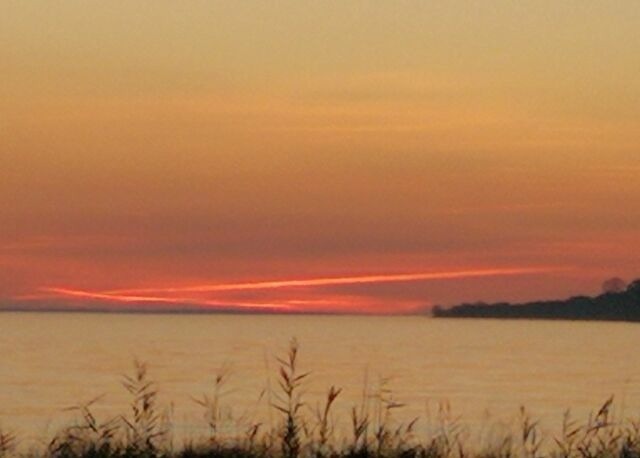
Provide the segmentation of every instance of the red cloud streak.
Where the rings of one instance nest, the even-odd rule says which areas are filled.
[[[180,287],[171,287],[128,289],[115,290],[104,292],[104,294],[142,294],[146,293],[213,292],[274,289],[293,287],[307,287],[377,283],[407,282],[454,279],[493,276],[520,275],[546,273],[564,269],[555,267],[531,267],[529,268],[507,268],[485,269],[443,272],[410,273],[404,274],[387,274],[363,276],[332,277],[324,278],[281,280],[238,283],[214,284]]]
[[[135,288],[106,291],[89,291],[71,287],[52,287],[40,289],[45,293],[77,300],[82,299],[116,303],[138,303],[173,304],[179,307],[193,307],[217,309],[228,309],[281,312],[374,313],[405,313],[416,308],[420,304],[395,302],[391,304],[382,304],[373,298],[357,297],[341,297],[329,295],[321,299],[300,296],[300,288],[314,289],[327,286],[426,281],[474,278],[481,277],[527,275],[554,272],[562,269],[551,267],[528,267],[526,268],[500,268],[437,272],[427,272],[357,276],[331,277],[303,279],[286,279],[267,281],[199,285],[179,287]],[[249,302],[232,298],[204,297],[204,293],[219,293],[251,291],[265,290],[265,300]],[[280,297],[275,301],[269,298],[266,291],[274,289],[284,290],[288,297]],[[288,296],[287,288],[298,288]],[[192,297],[188,293],[194,294],[199,297]]]

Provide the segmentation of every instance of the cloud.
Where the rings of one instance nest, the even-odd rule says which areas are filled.
[[[111,302],[134,303],[177,304],[175,305],[196,305],[210,307],[236,308],[241,309],[247,308],[252,309],[264,309],[278,311],[285,311],[290,307],[286,304],[278,304],[255,302],[243,302],[233,301],[233,303],[214,300],[201,299],[185,297],[142,296],[138,295],[118,295],[87,291],[77,289],[61,288],[42,288],[41,290],[46,293],[50,293],[57,296],[64,296],[76,298],[87,299],[102,300]]]
[[[430,272],[399,274],[388,274],[361,276],[329,277],[325,278],[295,279],[239,283],[209,284],[183,287],[167,288],[163,287],[157,288],[129,289],[110,291],[104,294],[144,293],[161,292],[167,293],[186,292],[210,292],[256,290],[260,290],[297,287],[310,287],[340,285],[347,285],[371,283],[384,283],[407,282],[454,279],[491,276],[521,275],[545,273],[560,270],[556,267],[532,267],[528,268],[505,268],[454,271],[446,272]]]
[[[476,278],[533,275],[557,271],[562,269],[549,267],[527,267],[523,268],[501,268],[432,272],[396,273],[369,275],[296,279],[284,279],[264,281],[206,284],[178,287],[136,288],[105,291],[94,291],[72,287],[45,287],[40,289],[42,295],[18,298],[33,301],[57,300],[64,298],[72,302],[83,301],[98,302],[114,308],[127,305],[129,309],[139,306],[146,310],[156,308],[161,311],[171,305],[175,309],[188,311],[192,309],[230,311],[312,313],[409,313],[420,309],[429,302],[427,298],[423,299],[379,296],[365,292],[351,293],[332,291],[331,287],[392,284]]]

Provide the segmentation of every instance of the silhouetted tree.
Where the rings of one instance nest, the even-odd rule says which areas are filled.
[[[578,296],[563,300],[530,302],[522,304],[499,303],[495,304],[463,304],[449,308],[434,307],[432,316],[441,317],[467,317],[490,318],[532,318],[555,319],[590,320],[635,321],[640,323],[640,278],[630,283],[626,289],[621,290],[619,281],[611,282],[610,288],[605,288],[605,293],[595,297]]]
[[[625,281],[618,277],[613,277],[603,282],[602,289],[603,293],[621,293],[625,291],[627,285]]]
[[[629,284],[627,288],[627,292],[633,295],[636,297],[640,298],[640,279],[637,279]]]

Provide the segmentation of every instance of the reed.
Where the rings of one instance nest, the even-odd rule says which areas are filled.
[[[305,401],[305,384],[310,374],[300,369],[298,342],[294,338],[283,357],[277,358],[277,388],[268,394],[269,385],[258,399],[266,398],[279,420],[273,427],[265,429],[253,416],[234,419],[225,407],[226,387],[230,372],[227,366],[216,372],[211,392],[193,400],[202,408],[209,433],[205,440],[187,442],[175,450],[171,440],[171,417],[159,406],[157,384],[149,377],[147,365],[135,360],[132,373],[123,377],[122,385],[130,396],[129,412],[103,421],[95,416],[93,408],[102,396],[67,409],[77,413],[75,423],[59,431],[43,449],[19,452],[17,436],[0,428],[0,458],[15,456],[57,458],[302,458],[545,458],[640,458],[640,419],[616,419],[613,414],[614,398],[608,399],[583,422],[574,419],[569,411],[565,412],[561,429],[557,435],[545,438],[538,422],[525,408],[521,408],[514,427],[506,430],[494,429],[484,442],[474,442],[458,416],[453,415],[448,403],[440,402],[434,420],[428,415],[426,433],[418,433],[416,426],[421,419],[415,418],[408,422],[397,421],[395,413],[405,406],[396,400],[388,379],[382,379],[371,389],[366,377],[360,403],[350,409],[351,437],[340,440],[336,437],[334,409],[340,398],[341,388],[329,387],[324,400],[313,408]]]
[[[304,379],[308,377],[309,372],[301,373],[298,368],[298,356],[299,346],[296,339],[291,339],[286,357],[277,359],[280,365],[278,384],[281,391],[275,394],[276,401],[271,405],[283,415],[283,424],[280,430],[282,457],[287,458],[297,458],[300,452],[301,444],[300,436],[302,429],[308,436],[308,431],[301,415],[301,409],[306,406],[302,399],[301,385]]]
[[[155,382],[149,380],[147,365],[135,359],[133,375],[124,375],[122,384],[132,397],[130,405],[130,414],[119,417],[125,425],[126,436],[128,447],[137,452],[152,453],[158,449],[158,442],[168,435],[168,431],[164,426],[167,420],[159,412],[157,404],[157,397],[158,393]]]
[[[15,434],[8,431],[4,431],[4,430],[0,428],[0,458],[10,455],[14,450],[16,446],[16,442],[17,442]]]
[[[230,375],[230,369],[227,364],[217,371],[214,378],[212,395],[205,394],[199,399],[193,398],[194,402],[199,405],[204,409],[204,417],[209,429],[209,441],[211,445],[216,446],[222,440],[221,433],[224,425],[225,419],[224,411],[222,403],[224,397],[226,393],[225,388]],[[252,442],[257,432],[249,432],[250,442]]]
[[[119,428],[118,419],[114,418],[103,422],[98,421],[90,408],[102,397],[98,397],[87,402],[67,409],[78,413],[79,419],[77,423],[62,430],[49,442],[46,455],[58,457],[89,456],[111,456],[119,446],[115,443]]]

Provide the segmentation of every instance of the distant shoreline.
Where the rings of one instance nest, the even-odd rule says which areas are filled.
[[[17,307],[13,308],[0,307],[0,313],[29,313],[38,314],[42,313],[61,314],[98,314],[121,315],[223,315],[227,316],[231,315],[246,316],[347,316],[370,317],[417,317],[421,318],[430,317],[430,315],[425,313],[384,314],[382,313],[340,313],[315,311],[307,312],[254,311],[228,310],[195,310],[191,309],[181,310],[174,309],[166,310],[157,309],[147,310],[125,309],[126,310],[106,309],[87,309],[53,308],[31,309]]]
[[[582,321],[601,321],[640,322],[640,280],[636,280],[623,290],[606,292],[596,297],[578,296],[563,300],[529,302],[520,304],[502,303],[487,304],[483,303],[463,304],[447,308],[437,306],[433,308],[432,315],[436,318],[481,318],[504,319],[536,319]]]
[[[431,310],[423,309],[408,313],[395,314],[391,313],[343,313],[312,311],[296,311],[262,310],[258,309],[242,310],[232,307],[211,309],[201,308],[126,308],[119,309],[102,307],[96,308],[85,306],[76,308],[56,306],[41,308],[12,305],[0,306],[0,313],[109,314],[138,315],[214,315],[263,316],[357,316],[390,317],[400,316],[409,317],[457,318],[478,319],[526,320],[636,322],[640,322],[640,278],[629,284],[624,290],[606,292],[596,297],[578,296],[562,300],[537,301],[513,304],[505,302],[489,304],[485,303],[465,303],[449,307],[435,306]]]

